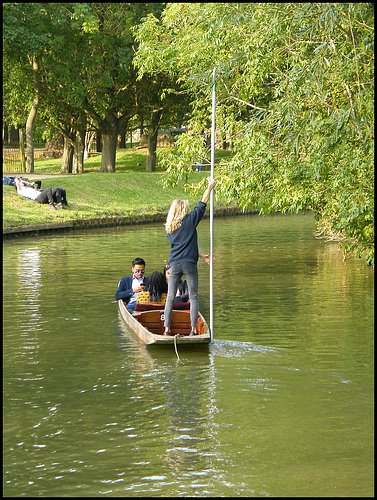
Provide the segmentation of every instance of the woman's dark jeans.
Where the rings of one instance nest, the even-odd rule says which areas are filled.
[[[185,275],[188,286],[188,291],[190,303],[190,311],[191,327],[197,327],[199,307],[198,304],[198,277],[197,264],[190,262],[182,262],[176,263],[172,262],[170,269],[168,285],[168,294],[165,306],[164,316],[165,318],[164,323],[165,327],[170,327],[174,301],[176,294],[178,285],[182,275]]]

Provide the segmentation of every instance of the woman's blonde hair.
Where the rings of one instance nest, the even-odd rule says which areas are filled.
[[[189,213],[189,205],[187,200],[176,199],[172,203],[166,219],[165,228],[167,233],[170,234],[176,231],[184,217]]]

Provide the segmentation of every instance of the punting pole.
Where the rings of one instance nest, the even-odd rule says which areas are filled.
[[[210,194],[210,341],[213,342],[213,208],[213,189]],[[215,116],[216,94],[215,67],[213,70],[213,79],[212,102],[212,118],[211,141],[211,181],[214,177],[214,166],[215,144]]]

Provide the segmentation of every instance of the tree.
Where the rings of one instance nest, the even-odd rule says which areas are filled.
[[[157,13],[162,10],[162,4],[135,4],[131,3],[111,4],[75,4],[74,13],[86,43],[82,45],[85,59],[85,65],[83,69],[78,71],[79,80],[83,86],[83,96],[82,107],[102,137],[102,154],[100,172],[115,172],[115,160],[118,135],[126,129],[129,121],[138,112],[135,98],[137,73],[134,69],[132,63],[134,51],[134,44],[131,34],[131,28],[149,11]]]
[[[24,132],[27,116],[26,109],[29,109],[30,105],[29,101],[32,94],[32,89],[28,87],[28,74],[24,72],[22,66],[16,63],[9,62],[4,54],[3,63],[3,124],[5,128],[12,125],[19,130],[20,157],[22,174],[26,172],[26,165]]]
[[[146,171],[149,172],[155,171],[157,142],[159,128],[163,127],[167,128],[181,120],[186,120],[190,113],[189,103],[190,97],[188,91],[183,89],[176,81],[172,80],[166,75],[162,74],[151,77],[143,76],[139,82],[139,88],[137,94],[137,108],[140,119],[143,123],[143,128],[147,129],[148,145],[148,149],[146,165]]]
[[[11,63],[19,63],[23,70],[28,66],[30,81],[34,82],[33,99],[29,98],[31,110],[28,122],[28,131],[33,126],[37,109],[42,110],[49,125],[65,134],[67,148],[65,158],[70,162],[71,155],[68,149],[73,148],[73,159],[77,165],[71,168],[79,172],[83,170],[82,155],[84,147],[82,137],[88,124],[101,134],[103,142],[101,164],[101,172],[114,171],[118,135],[126,129],[128,121],[136,114],[135,89],[137,74],[132,64],[135,43],[132,38],[131,29],[144,16],[149,12],[159,13],[162,9],[162,4],[109,3],[23,4],[12,3],[3,5],[4,23],[4,47],[6,56]],[[31,135],[27,133],[29,149],[31,144]],[[68,166],[63,161],[63,169]]]
[[[84,138],[88,123],[88,117],[82,105],[85,94],[85,88],[79,71],[85,71],[86,60],[84,51],[77,49],[87,43],[86,33],[82,28],[81,22],[77,22],[77,17],[75,13],[75,4],[48,4],[49,12],[51,16],[49,30],[45,36],[51,39],[49,52],[44,55],[44,70],[41,74],[41,100],[40,111],[46,125],[46,134],[53,135],[57,133],[64,137],[64,147],[61,172],[66,173],[82,173],[84,169]]]
[[[39,64],[38,57],[35,53],[30,57],[31,61],[32,73],[34,85],[33,87],[34,93],[32,105],[26,122],[26,142],[27,146],[26,150],[27,156],[27,167],[26,165],[27,172],[34,172],[34,150],[33,133],[35,121],[38,109],[39,101],[40,87]]]
[[[4,3],[3,8],[3,29],[4,33],[3,44],[4,58],[7,62],[7,66],[14,77],[16,73],[22,77],[22,81],[25,82],[25,72],[28,71],[27,80],[33,82],[33,85],[25,84],[30,93],[27,100],[32,101],[29,108],[29,112],[26,122],[26,142],[27,164],[26,168],[29,173],[34,172],[34,160],[33,131],[39,103],[40,85],[40,65],[44,52],[49,50],[49,42],[45,35],[49,21],[49,16],[44,4],[10,3]],[[14,99],[14,94],[10,89],[10,93]],[[25,113],[18,111],[21,117]],[[22,99],[23,104],[26,105],[26,100]],[[13,111],[13,121],[16,119]]]
[[[303,3],[263,4],[224,4],[169,4],[159,20],[150,15],[138,28],[137,37],[140,45],[135,58],[142,74],[165,73],[176,76],[196,97],[196,109],[207,109],[208,118],[212,79],[212,69],[216,68],[218,106],[223,110],[224,132],[232,133],[236,150],[231,160],[219,167],[216,174],[218,178],[217,191],[243,207],[259,208],[261,212],[313,210],[318,220],[318,231],[330,238],[342,240],[344,252],[356,249],[360,255],[365,250],[368,263],[374,263],[374,90],[374,10],[372,4],[307,4]],[[168,170],[167,181],[183,177],[189,168],[187,149],[188,143],[200,150],[199,136],[183,136],[180,142],[181,160],[175,157],[175,168]],[[196,119],[200,114],[194,115],[197,132],[203,124]]]

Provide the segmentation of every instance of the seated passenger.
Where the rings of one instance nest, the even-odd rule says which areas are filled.
[[[130,313],[133,313],[139,293],[144,291],[146,283],[144,275],[145,271],[145,263],[144,259],[140,258],[135,258],[132,262],[132,275],[122,278],[118,284],[118,288],[115,295],[115,300],[119,300],[122,299],[126,304],[126,306]]]
[[[146,290],[138,294],[136,306],[134,310],[139,312],[154,309],[163,309],[167,298],[168,285],[164,274],[157,271],[154,271],[148,278]],[[173,309],[186,310],[191,306],[188,300],[183,301],[181,296],[176,296],[174,302]]]
[[[137,299],[137,303],[165,304],[167,296],[168,285],[164,276],[161,272],[155,270],[148,278],[146,289],[146,291],[139,293]]]

